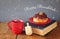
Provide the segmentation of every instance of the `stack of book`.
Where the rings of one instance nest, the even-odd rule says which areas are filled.
[[[29,23],[30,26],[32,27],[33,33],[43,36],[45,35],[52,30],[57,27],[57,21],[56,20],[52,20],[51,22],[45,25],[37,25],[30,22]]]

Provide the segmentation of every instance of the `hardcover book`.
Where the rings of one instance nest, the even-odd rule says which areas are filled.
[[[33,33],[43,36],[45,35],[52,30],[57,27],[57,21],[56,20],[52,20],[51,22],[45,25],[37,25],[30,22],[29,23],[30,26],[32,27]]]

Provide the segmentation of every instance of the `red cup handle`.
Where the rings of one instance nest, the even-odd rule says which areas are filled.
[[[8,25],[9,29],[13,29],[12,28],[11,20],[9,23],[8,21]]]

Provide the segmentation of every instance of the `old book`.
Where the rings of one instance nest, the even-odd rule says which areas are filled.
[[[37,25],[29,22],[29,23],[32,27],[33,33],[43,36],[45,35],[52,30],[57,27],[57,21],[56,20],[52,20],[51,22],[45,25]]]

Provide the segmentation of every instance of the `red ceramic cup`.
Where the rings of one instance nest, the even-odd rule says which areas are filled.
[[[23,30],[24,26],[24,21],[22,20],[13,20],[8,23],[8,27],[11,29],[14,34],[21,34]]]

